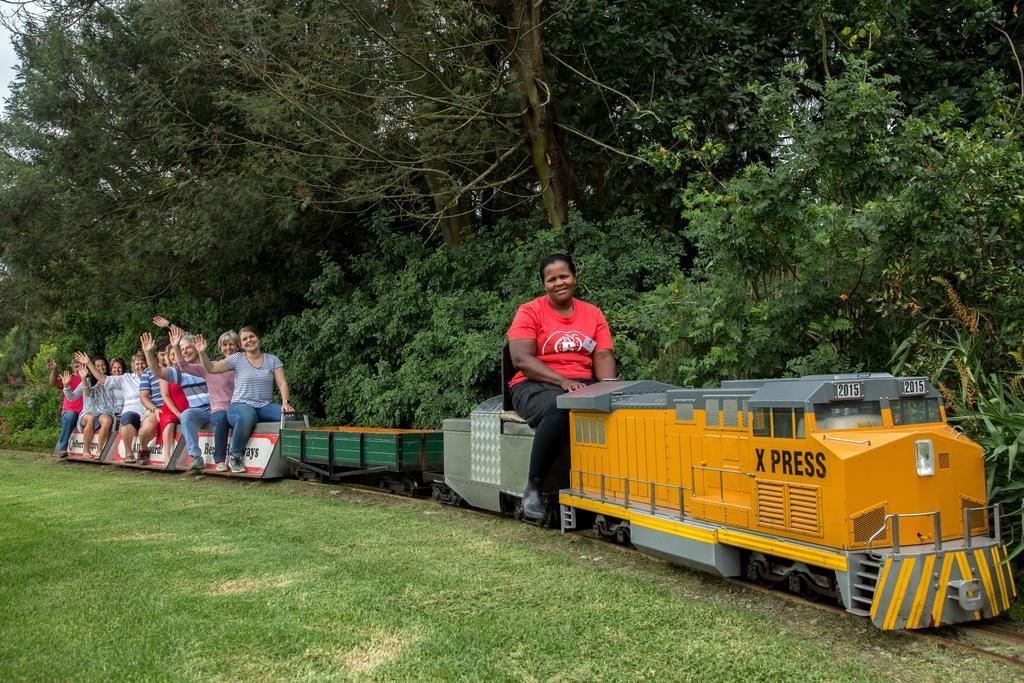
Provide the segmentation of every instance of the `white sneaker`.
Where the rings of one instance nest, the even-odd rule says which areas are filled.
[[[225,472],[229,471],[228,463],[223,461],[216,464],[215,471],[220,472]]]

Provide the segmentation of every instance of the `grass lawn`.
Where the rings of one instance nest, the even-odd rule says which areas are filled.
[[[1016,674],[1011,669],[902,634],[882,634],[865,621],[790,603],[584,537],[547,531],[493,516],[396,497],[377,496],[357,490],[287,481],[268,483],[157,473],[55,461],[47,456],[0,453],[0,680],[438,679],[489,680],[1005,680]]]

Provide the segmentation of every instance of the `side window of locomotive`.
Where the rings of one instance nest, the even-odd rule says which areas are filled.
[[[754,408],[752,418],[753,436],[758,437],[771,437],[770,409],[766,408]]]
[[[816,404],[814,408],[817,430],[831,430],[865,428],[879,427],[883,426],[880,401],[854,401],[852,402],[841,402]]]
[[[937,398],[908,398],[910,399],[890,400],[890,406],[893,417],[893,424],[897,426],[904,425],[941,422],[941,415]]]
[[[793,408],[772,408],[773,430],[773,434],[775,438],[793,438]]]
[[[794,408],[795,434],[795,438],[800,439],[804,439],[806,436],[805,431],[804,408]]]

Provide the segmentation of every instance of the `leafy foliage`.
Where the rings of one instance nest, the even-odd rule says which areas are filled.
[[[563,231],[502,221],[456,248],[438,250],[425,247],[420,239],[395,233],[390,220],[379,215],[370,226],[376,247],[372,257],[338,263],[325,258],[323,274],[311,284],[308,307],[300,314],[283,319],[266,343],[282,350],[295,393],[313,403],[305,407],[324,412],[330,420],[363,425],[436,427],[446,417],[465,413],[483,398],[500,392],[500,349],[507,329],[518,305],[543,293],[535,265],[549,253],[570,249],[578,266],[581,287],[577,295],[603,308],[621,349],[617,351],[629,373],[643,373],[644,344],[636,342],[637,332],[651,326],[636,293],[651,289],[677,269],[683,248],[668,237],[652,237],[648,228],[634,216],[594,225],[575,215]]]

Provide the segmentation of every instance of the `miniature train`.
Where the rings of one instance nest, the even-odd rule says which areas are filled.
[[[540,522],[567,532],[587,528],[671,562],[727,576],[739,576],[836,601],[849,612],[867,617],[881,630],[928,628],[989,618],[1008,610],[1017,593],[1001,532],[999,507],[987,503],[982,448],[948,425],[940,395],[925,378],[862,374],[724,382],[718,388],[688,389],[652,381],[602,382],[558,398],[558,406],[570,410],[571,452],[568,481],[547,481],[549,517]],[[443,430],[387,430],[266,423],[258,426],[246,454],[247,474],[221,474],[265,478],[293,476],[337,481],[362,476],[375,477],[382,485],[411,494],[431,488],[435,500],[521,516],[521,497],[526,486],[532,431],[499,395],[482,403],[466,418],[444,420]],[[78,436],[68,458],[115,463],[125,447],[115,438],[86,459]],[[172,458],[154,467],[169,470],[185,469],[188,458],[177,444]]]

